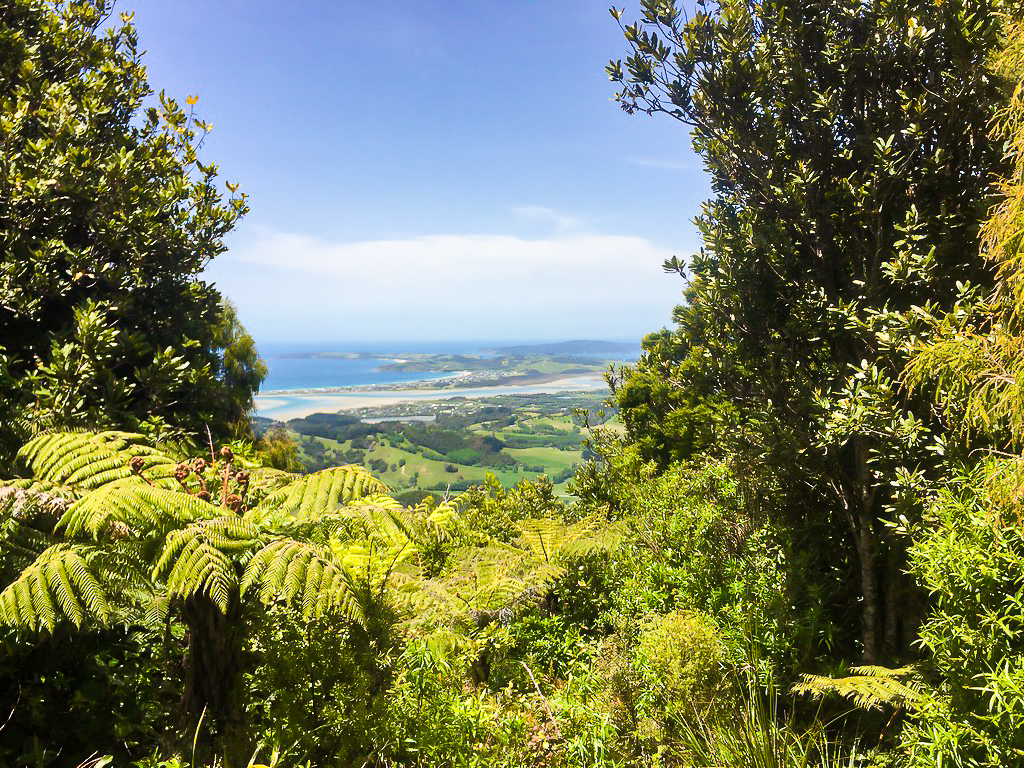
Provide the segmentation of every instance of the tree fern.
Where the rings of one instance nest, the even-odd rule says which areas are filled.
[[[898,709],[906,707],[915,708],[928,699],[924,686],[913,667],[905,667],[894,669],[878,666],[860,666],[851,668],[852,676],[834,678],[811,675],[801,675],[802,682],[793,686],[792,691],[799,694],[807,694],[817,699],[833,693],[852,700],[857,707],[865,709],[881,709],[888,706]]]
[[[23,448],[18,458],[34,477],[0,485],[0,549],[14,578],[0,593],[0,623],[33,630],[51,630],[64,621],[79,627],[88,620],[158,624],[178,618],[188,626],[187,689],[182,699],[194,724],[210,701],[230,700],[201,677],[221,657],[232,659],[224,668],[240,663],[240,609],[246,600],[263,604],[284,603],[298,609],[306,620],[331,615],[365,624],[363,601],[372,600],[368,582],[382,587],[400,565],[409,584],[415,579],[416,539],[432,525],[385,495],[386,487],[361,467],[349,466],[323,471],[268,491],[282,475],[266,476],[235,461],[232,449],[179,464],[131,434],[118,432],[40,434]],[[355,585],[355,573],[373,578]],[[251,500],[266,494],[254,507]]]

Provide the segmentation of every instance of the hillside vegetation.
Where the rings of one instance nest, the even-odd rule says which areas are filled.
[[[438,500],[483,482],[491,473],[507,486],[532,477],[545,476],[555,484],[555,492],[564,498],[575,469],[584,461],[591,426],[614,427],[613,409],[605,405],[606,394],[504,396],[469,400],[462,398],[360,410],[357,414],[317,414],[287,422],[286,429],[299,448],[299,461],[308,472],[343,463],[366,465],[402,498],[414,491],[430,491]],[[259,421],[258,429],[274,428],[265,420]]]
[[[677,121],[702,158],[713,189],[698,218],[703,248],[689,260],[667,260],[666,272],[686,279],[672,326],[647,336],[639,360],[610,371],[611,403],[586,395],[410,403],[375,412],[315,414],[278,427],[245,418],[265,371],[251,339],[202,271],[247,205],[234,183],[219,192],[214,165],[199,160],[205,124],[191,99],[153,98],[130,16],[113,19],[104,1],[13,0],[0,10],[0,662],[0,766],[479,766],[736,768],[1018,766],[1024,753],[1024,332],[1024,20],[1018,4],[975,0],[702,2],[686,12],[670,0],[643,0],[637,22],[613,7],[628,54],[607,67],[623,110]]]

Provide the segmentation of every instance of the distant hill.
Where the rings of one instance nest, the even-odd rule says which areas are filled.
[[[636,352],[640,347],[639,343],[628,343],[594,340],[574,340],[555,343],[513,346],[492,348],[485,351],[507,355],[546,355],[569,354],[622,353]]]

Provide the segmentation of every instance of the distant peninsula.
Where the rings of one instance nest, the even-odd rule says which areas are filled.
[[[633,352],[639,350],[639,344],[594,340],[574,340],[562,342],[488,348],[484,352],[508,355],[549,355],[572,354],[617,353]]]

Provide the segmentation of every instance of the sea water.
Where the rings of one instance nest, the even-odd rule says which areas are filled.
[[[260,389],[264,394],[285,390],[300,390],[345,387],[360,387],[445,378],[452,373],[381,370],[381,366],[402,358],[402,354],[478,354],[486,345],[438,342],[430,343],[375,342],[371,343],[337,343],[307,344],[269,343],[259,344],[259,350],[268,368],[268,375]],[[380,356],[369,358],[309,356],[301,355],[357,355],[361,354]]]
[[[415,381],[429,381],[451,377],[451,372],[381,370],[381,366],[412,354],[476,355],[489,356],[487,349],[529,343],[514,341],[499,341],[328,343],[260,343],[259,350],[268,368],[268,375],[260,389],[261,394],[293,390],[313,390],[343,387],[360,387],[377,386]],[[584,356],[610,360],[635,360],[635,355],[588,354]],[[380,356],[372,358],[344,357],[331,357],[322,355],[357,355],[362,354]]]

